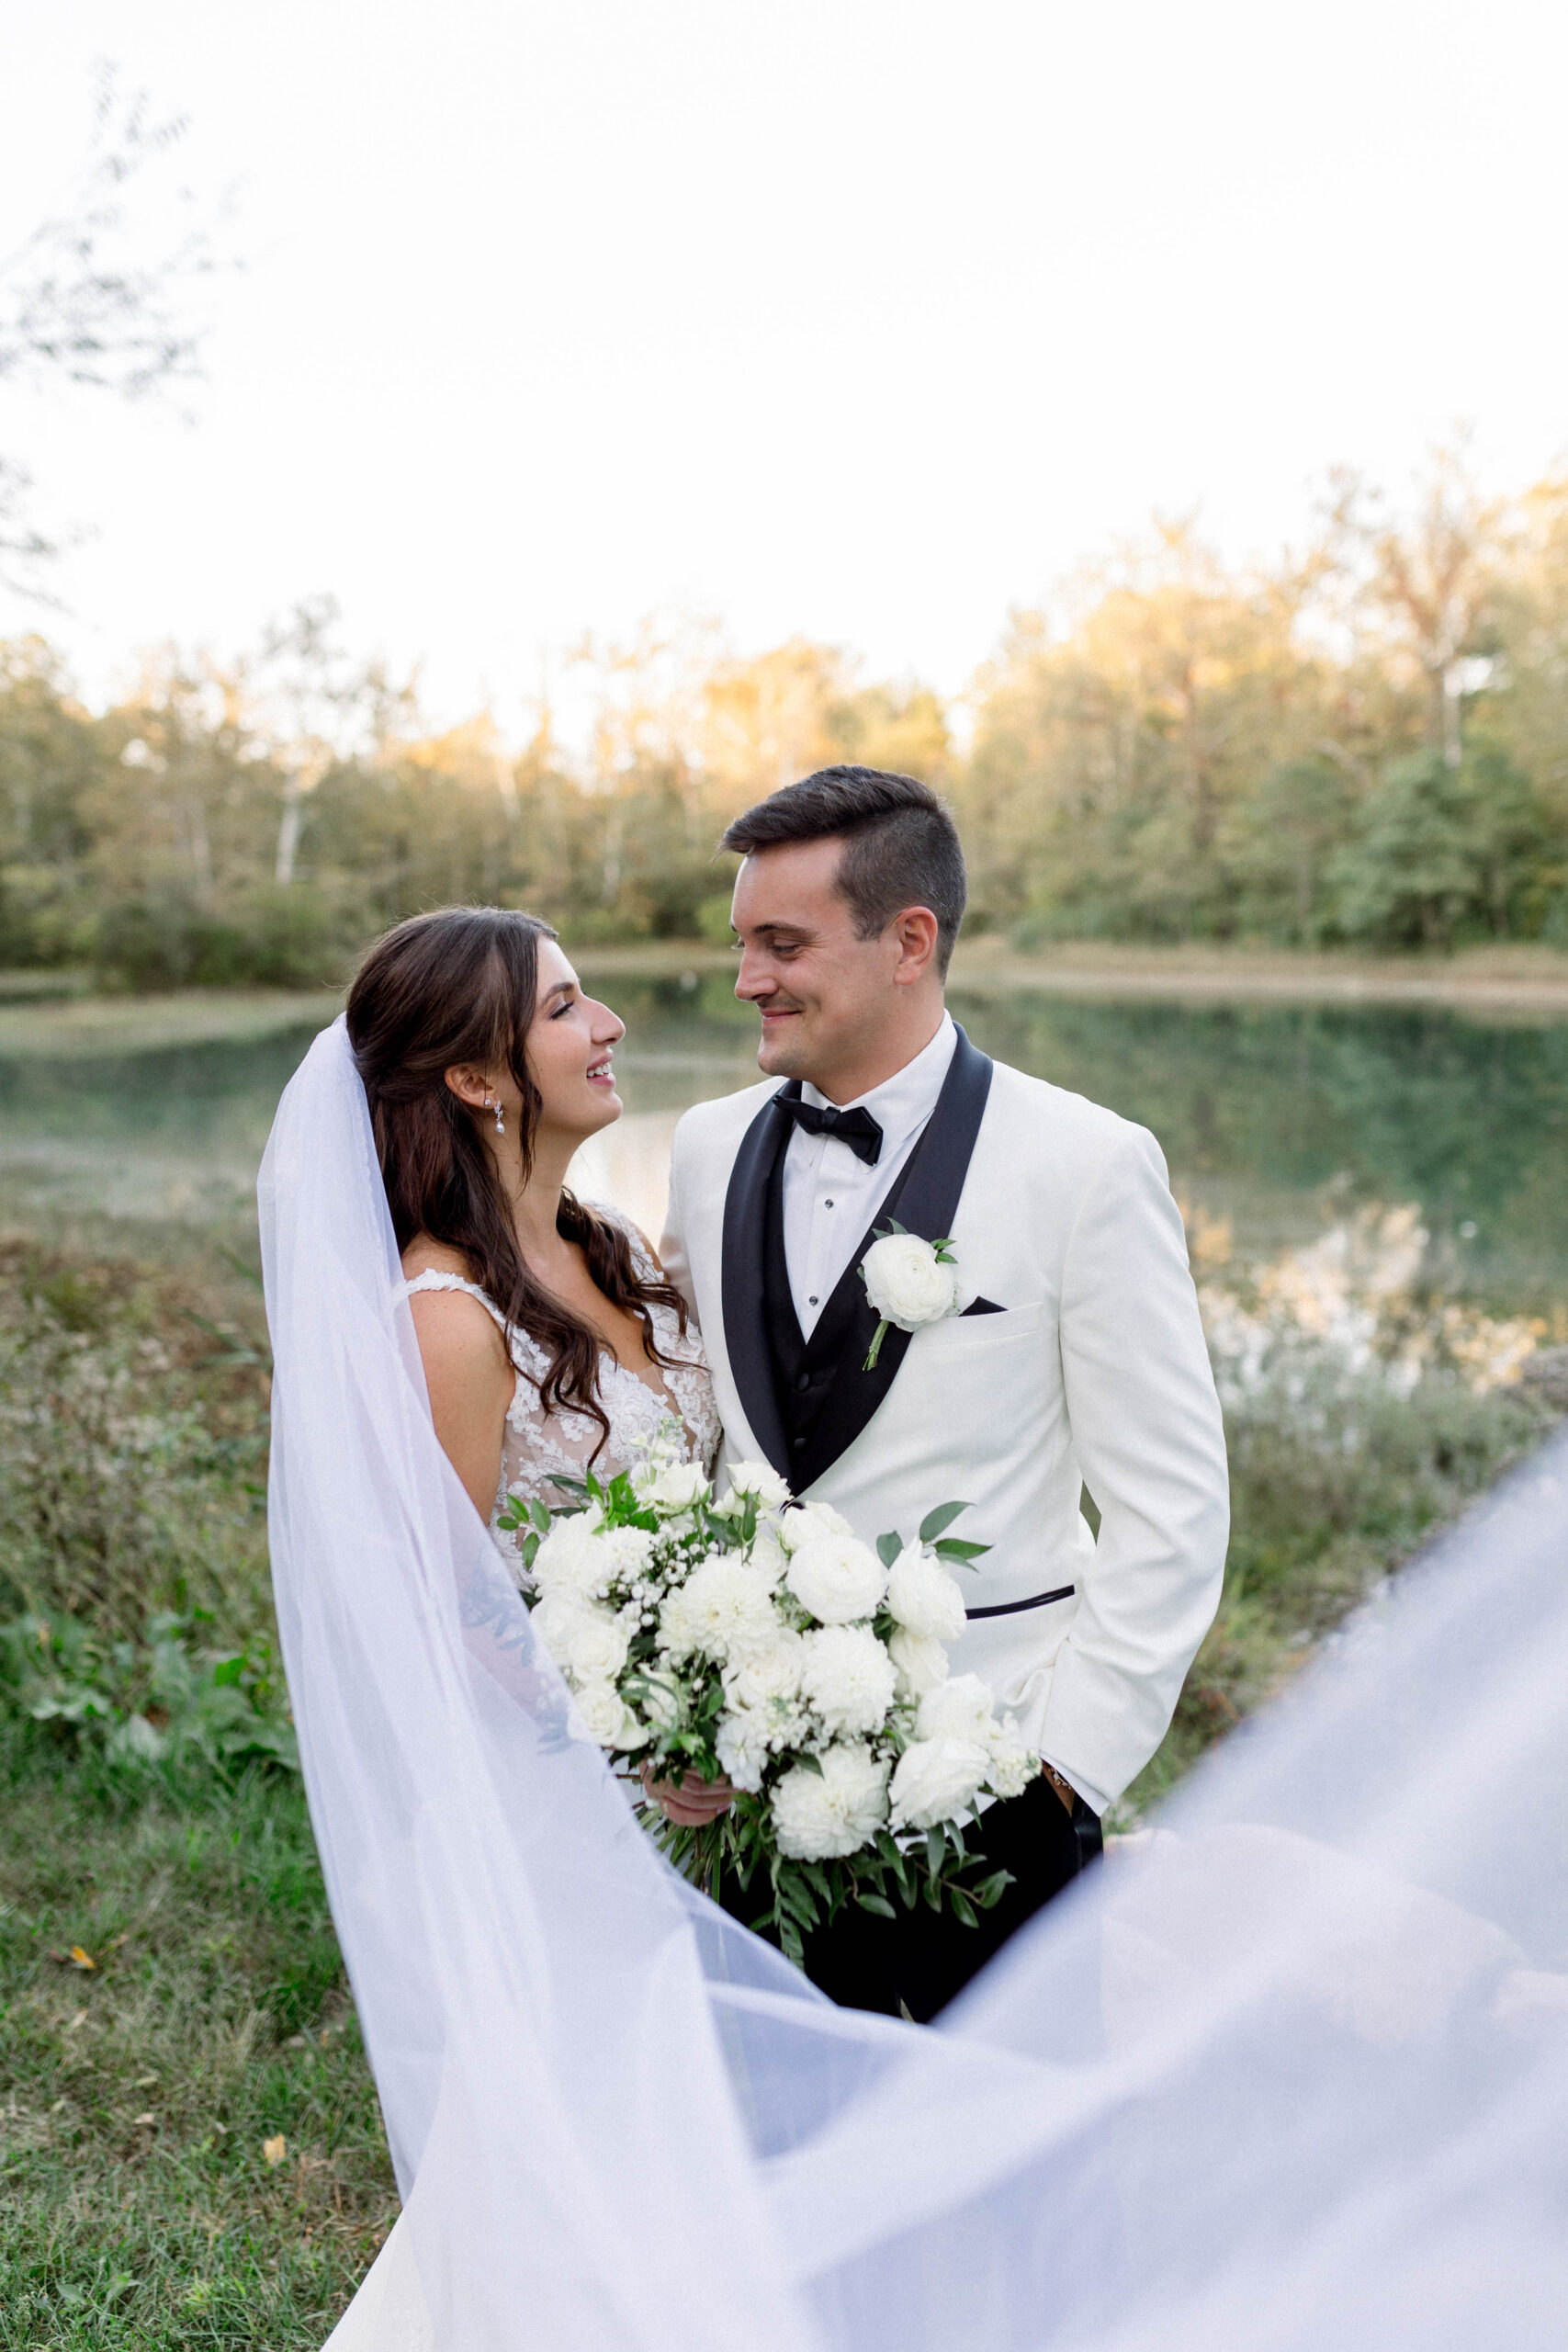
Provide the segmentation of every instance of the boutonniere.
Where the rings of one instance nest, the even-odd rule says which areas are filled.
[[[890,1325],[910,1333],[961,1311],[958,1272],[951,1236],[928,1242],[891,1220],[886,1231],[879,1231],[860,1267],[869,1304],[879,1318],[863,1370],[874,1369],[883,1340]]]

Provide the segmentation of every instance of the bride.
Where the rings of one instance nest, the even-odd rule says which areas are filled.
[[[673,1438],[680,1460],[714,1469],[722,1434],[706,1363],[680,1294],[666,1282],[647,1238],[617,1213],[579,1202],[565,1181],[581,1145],[621,1115],[612,1058],[626,1026],[608,1007],[586,995],[549,926],[520,911],[460,908],[412,917],[384,936],[367,955],[347,999],[347,1034],[365,1090],[438,1442],[515,1573],[517,1537],[499,1523],[508,1497],[570,1502],[559,1478],[610,1477],[633,1466],[649,1438]],[[688,1777],[681,1792],[658,1788],[666,1813],[681,1822],[707,1821],[728,1802],[728,1791]]]
[[[705,1463],[717,1435],[700,1347],[640,1236],[566,1190],[570,1150],[619,1110],[607,1068],[621,1023],[583,994],[548,930],[522,915],[463,910],[404,924],[372,952],[343,1017],[316,1040],[281,1102],[258,1188],[275,1375],[269,1525],[280,1630],[316,1839],[399,2180],[402,2215],[334,2336],[334,2352],[1325,2352],[1556,2346],[1568,2290],[1568,1895],[1562,1758],[1568,1737],[1567,1440],[1561,1440],[1278,1708],[1192,1777],[1145,1841],[1021,1931],[934,2030],[838,2007],[679,1878],[643,1833],[542,1650],[491,1523],[503,1485],[545,1494],[590,1462],[614,1468],[659,1423]]]

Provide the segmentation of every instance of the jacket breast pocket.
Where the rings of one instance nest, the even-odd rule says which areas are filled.
[[[1025,1352],[1039,1346],[1053,1311],[1050,1302],[1041,1301],[980,1316],[953,1316],[914,1333],[906,1363],[959,1362],[1010,1350]]]

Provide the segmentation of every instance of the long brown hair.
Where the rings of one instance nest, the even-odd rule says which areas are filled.
[[[530,1173],[542,1101],[527,1065],[524,1043],[536,1006],[538,943],[558,936],[549,926],[524,912],[457,906],[410,918],[383,935],[367,953],[347,997],[347,1030],[369,1103],[376,1147],[400,1250],[422,1232],[463,1254],[472,1279],[502,1307],[508,1328],[527,1331],[550,1359],[538,1392],[545,1409],[563,1405],[593,1417],[607,1440],[610,1426],[598,1395],[602,1340],[590,1325],[538,1283],[524,1258],[477,1113],[445,1085],[445,1071],[457,1063],[508,1067],[524,1100],[521,1147],[525,1181]],[[625,1230],[562,1191],[557,1230],[582,1247],[594,1283],[608,1300],[638,1317],[649,1356],[660,1363],[649,1310],[655,1303],[674,1308],[685,1329],[685,1305],[671,1285],[637,1277]]]

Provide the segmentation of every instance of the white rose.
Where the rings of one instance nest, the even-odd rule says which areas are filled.
[[[766,1463],[742,1462],[728,1465],[729,1487],[720,1509],[739,1517],[746,1498],[751,1498],[760,1509],[779,1509],[789,1499],[790,1489],[784,1477]]]
[[[761,1789],[770,1753],[770,1727],[766,1720],[746,1709],[738,1709],[721,1717],[715,1741],[716,1752],[726,1774],[737,1790],[754,1794]]]
[[[957,1639],[964,1630],[966,1619],[962,1593],[954,1578],[931,1552],[907,1547],[895,1560],[888,1580],[885,1604],[895,1620],[910,1633],[945,1642]]]
[[[766,1583],[734,1555],[722,1555],[702,1561],[686,1582],[665,1600],[659,1621],[660,1646],[671,1657],[679,1657],[697,1653],[725,1665],[775,1647],[785,1630],[773,1605]]]
[[[887,1572],[872,1548],[850,1535],[821,1536],[794,1551],[784,1580],[796,1600],[823,1624],[834,1624],[872,1616],[886,1587]]]
[[[896,1697],[896,1666],[885,1646],[867,1627],[832,1626],[808,1634],[804,1640],[805,1661],[801,1678],[801,1691],[829,1732],[845,1736],[879,1731]]]
[[[830,1505],[818,1501],[795,1507],[784,1512],[778,1526],[779,1540],[785,1553],[792,1554],[810,1543],[830,1535],[848,1536],[853,1532],[851,1523]]]
[[[662,1468],[651,1478],[637,1483],[639,1498],[661,1515],[671,1516],[692,1508],[708,1495],[709,1484],[700,1463],[677,1463]]]
[[[986,1780],[989,1762],[988,1749],[973,1740],[942,1736],[919,1740],[905,1750],[893,1774],[891,1822],[895,1828],[924,1829],[958,1817],[968,1806]]]
[[[603,1547],[605,1540],[581,1514],[556,1521],[539,1544],[533,1568],[534,1580],[540,1595],[573,1595],[585,1600],[600,1598],[608,1590],[615,1565],[614,1555]]]
[[[886,1816],[886,1770],[863,1743],[833,1745],[819,1758],[820,1771],[802,1764],[784,1773],[772,1793],[772,1811],[780,1853],[792,1859],[820,1860],[851,1855],[868,1844]]]
[[[532,1625],[560,1669],[578,1685],[615,1679],[626,1664],[629,1646],[628,1629],[610,1611],[563,1594],[542,1599],[532,1613]]]
[[[627,1753],[645,1744],[649,1735],[611,1681],[586,1681],[575,1693],[578,1712],[592,1738],[603,1748]]]
[[[995,1727],[990,1743],[990,1762],[987,1781],[999,1798],[1010,1798],[1019,1795],[1042,1770],[1041,1759],[1021,1739],[1011,1718]]]
[[[933,1243],[910,1234],[889,1234],[874,1242],[861,1265],[868,1300],[877,1317],[910,1332],[954,1313],[958,1299],[957,1266],[939,1261]]]
[[[988,1747],[996,1727],[990,1691],[977,1675],[968,1674],[948,1679],[921,1699],[917,1719],[917,1735],[919,1739],[948,1738],[968,1741]]]
[[[897,1695],[902,1699],[919,1699],[947,1678],[951,1664],[944,1643],[932,1637],[915,1634],[901,1626],[894,1630],[886,1645],[897,1676]]]

